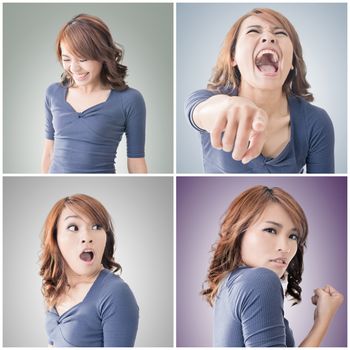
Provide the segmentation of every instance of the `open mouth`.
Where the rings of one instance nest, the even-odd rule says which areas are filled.
[[[262,49],[257,55],[255,59],[255,64],[259,70],[260,71],[264,73],[276,73],[278,70],[279,57],[276,51],[269,49]]]
[[[91,262],[93,260],[94,256],[94,252],[91,250],[85,250],[80,254],[79,258],[85,262]]]

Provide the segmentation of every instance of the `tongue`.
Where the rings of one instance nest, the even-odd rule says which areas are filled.
[[[271,65],[263,65],[259,66],[260,71],[268,73],[274,73],[275,71],[275,67]]]
[[[87,262],[92,260],[92,253],[88,252],[84,252],[80,254],[80,258],[84,261],[88,261]]]

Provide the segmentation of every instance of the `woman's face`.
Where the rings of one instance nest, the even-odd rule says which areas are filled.
[[[241,74],[241,84],[240,88],[244,89],[249,88],[267,90],[281,90],[284,83],[292,67],[293,53],[293,46],[290,38],[286,30],[276,23],[272,23],[257,16],[250,16],[243,21],[240,28],[235,49],[235,55],[233,65],[238,67]]]
[[[75,83],[78,87],[83,86],[100,84],[101,80],[102,63],[98,61],[94,60],[88,60],[82,57],[77,57],[71,53],[68,47],[63,43],[60,44],[62,55],[62,63],[64,70],[68,72],[73,78]]]
[[[66,207],[65,206],[58,220],[57,227],[57,238],[58,246],[68,268],[68,272],[70,269],[74,273],[79,275],[88,276],[95,273],[100,270],[103,255],[106,244],[106,233],[97,222],[92,222],[85,216]]]
[[[298,242],[299,237],[296,228],[287,212],[278,204],[271,203],[266,208],[256,222],[250,226],[244,234],[241,247],[241,255],[244,264],[251,267],[265,267],[275,272],[280,278],[284,274],[290,262],[297,252]]]

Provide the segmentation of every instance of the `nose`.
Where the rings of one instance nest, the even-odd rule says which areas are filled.
[[[261,42],[263,43],[267,43],[266,42],[274,44],[276,41],[275,37],[270,32],[267,32],[263,33],[263,34],[261,38]]]
[[[91,236],[91,231],[90,233],[89,229],[82,229],[81,231],[81,235],[80,240],[81,238],[81,243],[85,244],[86,243],[92,243],[93,241],[92,237]]]
[[[78,62],[76,61],[72,61],[70,67],[70,71],[74,73],[78,73],[80,70],[80,66]]]
[[[281,238],[278,242],[277,248],[278,252],[285,253],[290,253],[291,249],[288,239]]]

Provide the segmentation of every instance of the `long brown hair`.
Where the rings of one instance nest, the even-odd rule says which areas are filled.
[[[64,208],[69,208],[84,215],[92,221],[98,223],[103,228],[106,233],[106,244],[102,260],[102,264],[105,268],[116,272],[121,270],[121,266],[115,261],[113,256],[115,243],[113,226],[110,216],[102,204],[97,200],[85,194],[76,194],[59,200],[53,207],[46,218],[42,232],[42,251],[40,257],[41,268],[40,269],[40,276],[42,276],[42,291],[46,303],[49,308],[55,305],[59,298],[65,291],[68,284],[65,269],[65,261],[59,249],[57,241],[57,226],[58,220]]]
[[[297,304],[301,299],[301,290],[300,283],[302,279],[303,265],[303,256],[308,230],[307,220],[303,210],[293,197],[283,190],[277,187],[269,188],[265,186],[255,186],[243,192],[232,202],[224,215],[221,225],[218,242],[213,246],[213,257],[210,265],[206,282],[207,286],[201,293],[212,306],[217,294],[220,282],[232,271],[242,264],[241,251],[241,245],[244,234],[249,227],[258,219],[268,205],[272,203],[277,203],[290,215],[291,219],[297,230],[299,237],[297,251],[290,263],[287,269],[288,279],[286,294],[295,299]]]
[[[80,58],[95,60],[102,63],[101,78],[102,84],[109,85],[114,89],[119,90],[125,90],[127,86],[124,80],[127,72],[127,67],[121,64],[123,56],[123,51],[114,41],[107,25],[99,18],[94,16],[83,14],[79,14],[63,26],[58,35],[56,41],[56,54],[60,63],[62,59],[61,43],[63,42],[67,45],[74,55]],[[61,77],[63,84],[70,87],[74,85],[74,81],[69,72],[65,71]]]
[[[293,48],[293,58],[292,62],[294,69],[290,71],[282,88],[283,92],[287,95],[293,94],[301,97],[308,101],[313,101],[313,95],[308,90],[310,86],[306,79],[306,66],[303,59],[302,48],[298,35],[294,27],[286,17],[279,13],[271,9],[265,8],[256,8],[241,17],[237,20],[229,31],[226,36],[211,77],[207,87],[212,90],[232,89],[239,88],[241,81],[241,74],[237,66],[232,67],[232,63],[235,56],[235,51],[240,28],[243,21],[250,16],[258,16],[271,22],[276,22],[286,30],[292,42]]]

